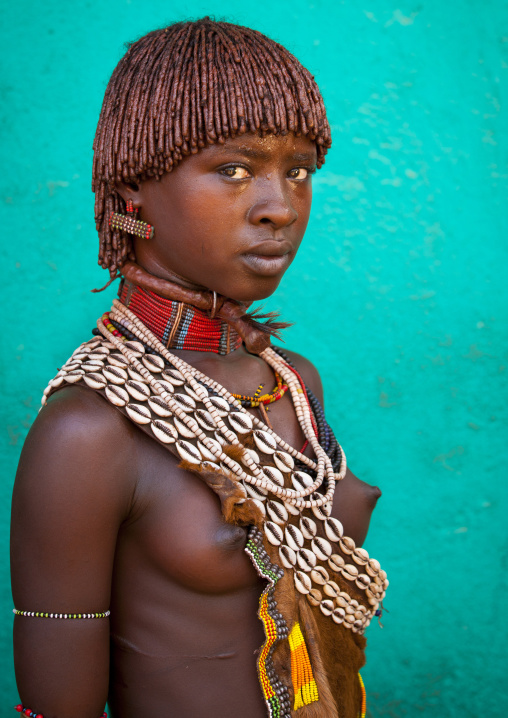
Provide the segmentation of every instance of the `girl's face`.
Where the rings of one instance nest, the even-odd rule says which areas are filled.
[[[296,254],[308,223],[312,197],[311,176],[316,168],[316,144],[304,137],[271,135],[262,138],[254,134],[246,134],[221,144],[212,145],[184,159],[178,167],[158,180],[149,179],[136,186],[123,185],[118,188],[124,199],[131,199],[140,210],[140,218],[155,226],[155,237],[151,240],[137,239],[135,245],[136,261],[150,272],[163,278],[173,278],[176,273],[183,285],[203,287],[238,301],[248,302],[267,297],[273,293]]]

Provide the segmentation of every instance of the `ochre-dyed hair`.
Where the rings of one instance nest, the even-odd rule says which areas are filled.
[[[159,178],[176,167],[183,157],[197,152],[202,148],[247,133],[284,135],[289,132],[307,137],[316,143],[318,168],[322,165],[331,141],[330,130],[320,92],[311,74],[284,47],[254,30],[224,22],[217,22],[207,17],[198,21],[179,23],[150,33],[131,45],[113,73],[107,88],[95,137],[92,188],[96,195],[95,216],[100,239],[99,264],[114,276],[123,263],[134,258],[131,236],[109,226],[111,212],[125,212],[125,203],[114,187],[117,182],[139,182],[152,177]]]

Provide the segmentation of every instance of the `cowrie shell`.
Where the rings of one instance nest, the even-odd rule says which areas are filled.
[[[286,523],[288,519],[288,514],[285,506],[281,503],[273,500],[269,500],[266,505],[266,510],[269,517],[272,521],[278,524],[282,525]]]
[[[286,452],[280,451],[276,451],[273,455],[273,459],[275,464],[279,470],[285,472],[292,471],[294,467],[294,460],[292,456]]]
[[[306,539],[310,540],[316,535],[317,529],[316,523],[313,520],[306,516],[302,516],[300,520],[300,529],[303,535]]]
[[[217,430],[218,431],[214,431],[214,435],[216,440],[223,446],[227,444],[227,440],[223,437],[221,433]]]
[[[173,393],[172,399],[178,404],[180,408],[187,412],[193,411],[196,407],[196,402],[189,396],[185,394],[177,393]]]
[[[303,548],[304,542],[304,538],[301,532],[298,528],[291,524],[286,527],[285,532],[286,540],[288,544],[293,550],[297,551],[301,548]]]
[[[128,379],[128,375],[126,371],[118,367],[109,366],[105,366],[102,370],[102,372],[105,377],[110,383],[120,385],[124,384]]]
[[[336,596],[340,593],[340,589],[338,585],[333,581],[329,581],[323,586],[323,591],[328,597],[332,598],[336,598]]]
[[[185,384],[184,387],[184,391],[196,402],[201,402],[201,398],[189,385]]]
[[[83,378],[86,384],[90,387],[94,389],[103,389],[107,383],[105,378],[102,374],[96,373],[88,373],[90,374],[85,374]]]
[[[170,423],[160,419],[151,422],[151,428],[153,432],[157,439],[164,443],[173,443],[178,439],[178,434],[175,428]]]
[[[49,382],[49,387],[53,388],[57,388],[62,384],[64,380],[64,376],[57,376]]]
[[[330,543],[326,539],[319,537],[315,537],[311,543],[313,551],[320,560],[324,561],[328,559],[332,553],[332,548]]]
[[[319,584],[317,585],[322,585],[326,584],[329,580],[329,575],[325,568],[321,566],[316,566],[311,572],[311,577],[314,583]]]
[[[344,621],[350,624],[353,624],[355,621],[354,615],[350,614],[346,614]]]
[[[286,545],[282,545],[279,549],[279,554],[281,561],[285,568],[290,569],[295,565],[297,557],[295,552],[291,548]]]
[[[186,438],[194,438],[195,435],[193,431],[187,427],[182,420],[175,416],[173,420],[174,420],[174,424],[176,429],[180,435]]]
[[[369,560],[369,555],[367,551],[360,547],[356,547],[353,552],[353,559],[360,565],[366,565]]]
[[[129,365],[128,367],[127,365],[127,370],[130,378],[135,381],[142,383],[145,383],[146,381],[145,377],[133,367]]]
[[[118,367],[125,368],[129,365],[129,360],[123,354],[119,353],[114,353],[107,356],[107,361],[110,365]]]
[[[162,417],[166,417],[171,416],[172,413],[169,409],[167,405],[159,396],[153,396],[148,399],[148,404],[151,410],[158,416]]]
[[[263,489],[250,483],[246,483],[245,487],[249,495],[253,498],[262,501],[266,500],[266,496],[267,492]]]
[[[151,422],[151,417],[149,409],[144,405],[136,404],[132,403],[126,405],[125,409],[130,418],[136,423],[141,424],[147,424]]]
[[[63,378],[68,383],[76,383],[81,380],[85,373],[83,369],[79,369],[71,371],[65,374]]]
[[[359,574],[356,580],[356,584],[360,589],[364,589],[368,587],[370,585],[371,581],[370,577],[366,574],[362,573],[363,574]]]
[[[250,464],[248,464],[247,455],[254,463],[259,464],[260,458],[259,460],[259,455],[252,449],[244,449],[244,456],[242,460],[242,463],[247,466]]]
[[[305,472],[301,471],[294,471],[292,474],[293,485],[297,488],[303,487],[307,488],[312,485],[314,481],[310,475]],[[294,483],[296,479],[297,484]]]
[[[208,451],[212,453],[213,457],[214,458],[210,460],[214,462],[218,461],[218,456],[222,451],[222,447],[220,443],[214,439],[207,437],[206,442],[197,442],[202,444]]]
[[[377,575],[379,572],[381,568],[380,563],[375,559],[371,558],[366,565],[366,570],[369,575],[373,577]]]
[[[204,429],[210,431],[214,430],[217,427],[216,423],[211,415],[208,411],[202,409],[198,409],[193,413],[199,425]]]
[[[312,588],[307,595],[307,598],[310,604],[314,606],[318,606],[321,602],[322,598],[322,594],[321,593],[318,589]]]
[[[175,444],[179,454],[182,459],[194,464],[200,464],[202,460],[199,450],[190,443],[184,440],[177,440]]]
[[[253,424],[252,418],[247,414],[240,412],[230,412],[228,416],[229,423],[233,429],[239,433],[247,433],[252,430]]]
[[[312,507],[312,511],[316,517],[321,520],[324,520],[329,517],[331,513],[332,507],[330,502],[320,506]],[[321,494],[315,494],[311,495],[314,500],[318,500],[323,498]]]
[[[214,462],[217,461],[217,457],[213,454],[211,450],[198,440],[197,443],[197,447],[201,454],[204,459],[210,462]],[[214,442],[217,443],[219,442]]]
[[[150,391],[147,385],[136,382],[132,380],[128,380],[125,384],[125,387],[129,393],[135,400],[140,401],[146,401],[150,395]]]
[[[222,397],[218,396],[210,396],[209,400],[211,404],[217,412],[220,417],[225,417],[230,411],[230,406],[228,402]]]
[[[294,516],[299,516],[300,514],[300,510],[294,505],[289,502],[284,502],[284,504],[288,513]]]
[[[174,388],[172,384],[171,383],[159,378],[157,378],[157,382],[163,390],[169,394],[173,394],[174,392]]]
[[[62,370],[63,370],[68,373],[80,368],[81,364],[81,362],[77,361],[68,361],[62,366]]]
[[[100,355],[109,355],[110,351],[108,347],[105,346],[106,343],[110,346],[112,346],[111,344],[106,342],[103,344],[102,345],[99,341],[99,344],[95,345],[93,349],[93,352]]]
[[[333,610],[332,617],[333,621],[337,624],[341,624],[344,620],[346,615],[344,609],[340,607],[338,607]]]
[[[266,512],[264,504],[258,499],[252,498],[250,499],[249,499],[260,511],[262,515],[262,516],[266,516]]]
[[[302,548],[297,553],[297,562],[300,569],[306,572],[311,571],[316,565],[316,558],[314,554],[308,549]]]
[[[108,385],[105,389],[106,396],[110,402],[116,406],[123,407],[128,403],[130,399],[129,395],[127,391],[121,387],[114,385]]]
[[[163,372],[163,378],[176,386],[182,386],[185,382],[184,376],[178,370],[173,367],[167,367]]]
[[[134,356],[138,358],[145,354],[145,349],[142,343],[138,341],[133,340],[129,340],[124,343],[124,347],[130,351]]]
[[[345,564],[343,557],[338,554],[332,554],[328,560],[328,564],[331,569],[336,572],[341,572]]]
[[[343,528],[342,523],[337,519],[332,517],[324,520],[324,528],[326,536],[329,540],[337,542],[343,535]]]
[[[342,570],[342,573],[345,578],[349,578],[351,576],[353,580],[358,577],[358,568],[355,566],[351,564],[346,564]]]
[[[268,541],[273,545],[278,546],[282,543],[283,537],[283,532],[281,528],[276,524],[268,520],[264,525],[264,531]]]
[[[95,360],[91,361],[87,361],[82,363],[81,368],[88,372],[96,372],[100,370],[104,367],[104,362],[100,360]]]
[[[160,356],[152,354],[146,354],[141,358],[142,362],[147,369],[153,373],[159,373],[163,371],[165,366],[164,359]]]
[[[348,573],[348,572],[343,569],[342,574],[343,578],[349,581],[354,582],[355,580],[355,576]]]
[[[253,433],[253,437],[256,445],[258,449],[262,452],[266,454],[273,454],[277,447],[276,441],[271,435],[264,431],[256,429]]]
[[[294,580],[295,586],[299,593],[304,594],[308,594],[312,588],[311,581],[309,577],[305,572],[299,571],[294,571]]]
[[[285,486],[284,485],[284,478],[281,472],[277,468],[270,466],[261,466],[263,472],[270,481],[281,487]]]
[[[340,541],[339,543],[340,547],[344,553],[348,554],[352,554],[355,548],[356,548],[355,543],[353,539],[349,537],[343,537]]]
[[[320,608],[322,612],[325,616],[331,616],[334,610],[334,605],[332,600],[328,599],[323,599],[320,604]]]

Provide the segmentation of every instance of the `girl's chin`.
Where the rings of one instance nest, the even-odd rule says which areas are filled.
[[[254,302],[266,299],[272,295],[276,290],[282,278],[282,277],[272,278],[261,280],[259,278],[248,287],[236,289],[232,290],[229,294],[218,292],[231,299],[240,302],[248,306]]]

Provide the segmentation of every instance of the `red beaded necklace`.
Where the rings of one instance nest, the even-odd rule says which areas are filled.
[[[124,279],[120,285],[119,300],[134,313],[157,337],[167,348],[182,349],[216,353],[222,355],[228,354],[241,346],[242,339],[229,324],[219,318],[211,318],[204,312],[191,305],[165,298],[131,283]]]

